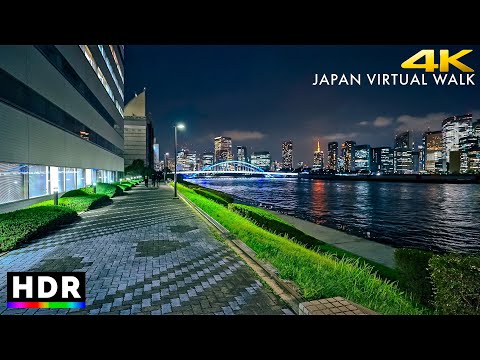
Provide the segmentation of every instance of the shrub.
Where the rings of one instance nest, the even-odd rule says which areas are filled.
[[[403,248],[395,250],[395,262],[398,273],[399,286],[403,289],[409,292],[420,302],[425,305],[430,306],[432,305],[433,296],[432,283],[428,267],[429,259],[433,256],[432,252],[414,249]]]
[[[209,191],[204,190],[199,188],[195,188],[197,189],[194,189],[194,192],[206,198],[214,201],[226,207],[230,204],[222,198],[213,193]]]
[[[68,208],[59,206],[43,206],[41,207],[24,209],[2,214],[0,214],[0,251],[6,251],[12,249],[18,244],[28,241],[39,235],[43,234],[52,229],[60,225],[70,223],[76,220],[78,216],[76,212]]]
[[[77,212],[82,212],[97,208],[112,203],[109,197],[105,195],[99,194],[84,194],[84,196],[67,197],[63,197],[59,198],[58,205],[60,206],[69,208]],[[46,206],[53,206],[55,201],[51,200],[47,200],[30,206],[30,208],[34,208]]]
[[[468,255],[449,254],[447,255],[436,255],[431,258],[429,262],[434,292],[434,305],[438,313],[442,314],[463,315],[480,315],[480,255]]]
[[[123,190],[118,186],[113,184],[103,183],[97,183],[96,186],[96,193],[106,195],[110,198],[117,196],[119,196],[123,194]]]
[[[255,251],[258,257],[269,262],[278,269],[280,277],[294,281],[299,287],[304,297],[309,300],[327,297],[341,296],[351,301],[358,303],[382,314],[420,314],[427,313],[425,309],[417,304],[411,297],[399,290],[395,283],[383,280],[374,274],[370,266],[348,259],[338,260],[330,255],[317,253],[299,245],[286,238],[271,233],[257,226],[252,222],[185,187],[180,184],[179,191],[228,229],[233,234]]]
[[[85,196],[91,194],[93,194],[93,188],[82,188],[80,189],[72,190],[65,193],[60,197],[64,198],[71,197]]]

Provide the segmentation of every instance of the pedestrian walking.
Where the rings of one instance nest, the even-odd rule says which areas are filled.
[[[144,178],[145,186],[148,187],[148,177],[147,174]]]
[[[153,173],[152,178],[152,187],[155,187],[156,185],[156,179],[157,181],[156,173]]]

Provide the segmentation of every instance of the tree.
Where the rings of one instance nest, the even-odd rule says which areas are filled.
[[[125,173],[126,175],[139,176],[137,175],[144,176],[146,171],[146,169],[144,163],[144,161],[140,159],[137,159],[132,162],[132,164],[126,167],[125,168]]]

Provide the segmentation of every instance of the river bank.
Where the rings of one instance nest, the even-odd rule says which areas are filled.
[[[291,224],[305,233],[323,242],[347,251],[351,253],[391,268],[395,268],[395,263],[394,256],[395,248],[391,246],[372,241],[353,235],[348,234],[341,231],[317,224],[272,210],[266,210]]]

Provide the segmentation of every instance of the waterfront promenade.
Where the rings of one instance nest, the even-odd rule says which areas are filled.
[[[193,210],[180,199],[173,199],[173,190],[164,185],[159,188],[146,188],[142,185],[134,188],[125,195],[114,199],[112,205],[83,213],[80,221],[63,227],[59,230],[0,257],[0,304],[6,304],[6,273],[10,271],[86,271],[87,308],[83,309],[8,309],[4,306],[0,306],[0,314],[118,314],[122,315],[135,314],[151,315],[172,314],[293,314],[271,290],[264,287],[255,274],[228,246],[216,238],[203,220],[196,216]]]

